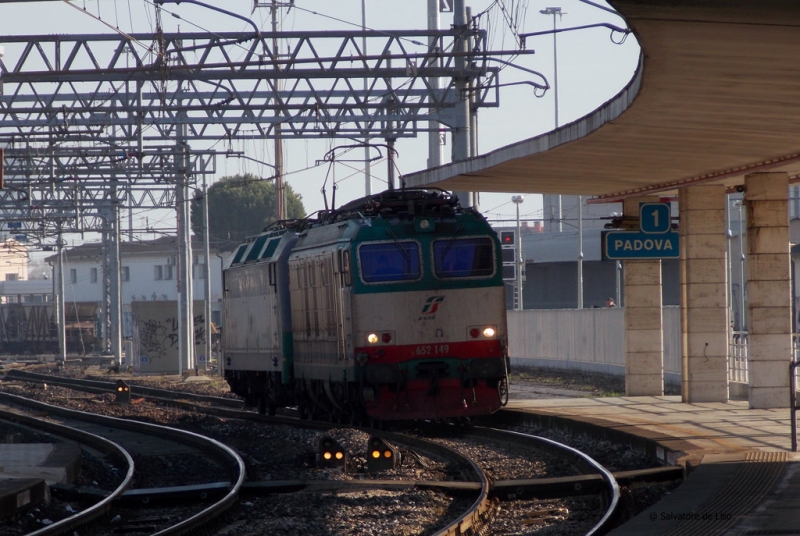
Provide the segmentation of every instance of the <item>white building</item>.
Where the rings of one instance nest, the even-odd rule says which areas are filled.
[[[120,247],[122,298],[124,311],[129,313],[131,301],[153,301],[178,300],[178,239],[174,236],[167,236],[153,241],[121,242]],[[64,269],[65,303],[101,302],[103,295],[102,277],[103,269],[103,252],[101,243],[87,243],[64,251]],[[212,248],[210,253],[212,322],[220,325],[222,298],[221,273],[222,263],[227,254]],[[199,240],[193,240],[192,246],[193,254],[192,279],[194,300],[205,300],[204,262],[203,245]],[[45,259],[53,268],[56,281],[58,268],[57,255]]]
[[[10,238],[0,242],[0,281],[14,281],[27,280],[28,276],[28,263],[29,259],[27,246],[13,239]]]

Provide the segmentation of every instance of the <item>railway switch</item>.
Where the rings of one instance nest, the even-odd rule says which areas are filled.
[[[122,380],[117,380],[116,385],[116,393],[115,404],[131,404],[131,395],[130,388],[127,383]]]
[[[319,450],[318,454],[317,465],[322,468],[343,467],[345,472],[348,470],[350,457],[348,452],[336,441],[332,438],[326,436],[321,439],[319,443]]]
[[[387,470],[394,469],[400,466],[401,460],[399,452],[397,448],[391,445],[381,438],[373,435],[369,440],[368,445],[367,466],[368,472],[377,472]]]

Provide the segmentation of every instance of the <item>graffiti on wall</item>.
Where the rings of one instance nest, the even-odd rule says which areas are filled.
[[[177,314],[178,304],[174,301],[163,301],[161,302],[133,302],[131,306],[137,328],[134,338],[134,368],[146,372],[168,372],[180,370],[179,358],[180,320]],[[193,319],[194,326],[193,333],[195,344],[195,356],[202,362],[201,356],[206,337],[205,320],[205,314],[196,314]],[[195,301],[195,310],[202,310],[203,302]]]
[[[141,349],[147,353],[150,359],[158,359],[163,358],[170,349],[177,348],[179,340],[179,324],[178,319],[173,317],[162,321],[152,319],[140,322],[140,328],[139,330]],[[205,344],[205,316],[201,314],[194,317],[194,337],[195,345],[200,345]]]

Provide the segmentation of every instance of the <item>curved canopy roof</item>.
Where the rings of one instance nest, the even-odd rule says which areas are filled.
[[[643,51],[638,70],[626,88],[596,111],[552,132],[507,146],[485,155],[404,176],[407,187],[432,185],[455,190],[595,195],[608,200],[667,191],[690,184],[707,183],[741,184],[745,174],[756,171],[788,171],[792,180],[800,175],[800,3],[790,0],[608,0],[627,20]]]

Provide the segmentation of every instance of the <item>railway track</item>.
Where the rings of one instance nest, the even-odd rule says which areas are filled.
[[[96,504],[75,514],[31,533],[35,535],[70,534],[78,527],[82,527],[82,534],[112,534],[120,529],[113,524],[122,520],[121,516],[115,520],[120,505],[134,501],[142,505],[159,506],[167,498],[173,499],[190,494],[196,499],[212,492],[222,496],[211,504],[200,508],[194,506],[172,509],[169,516],[147,516],[149,521],[141,524],[141,533],[165,535],[186,534],[214,519],[235,503],[244,480],[245,471],[244,462],[233,450],[218,441],[189,432],[169,427],[72,410],[5,393],[0,393],[0,403],[4,404],[3,419],[17,422],[104,452],[114,453],[127,462],[126,476],[115,490],[72,490],[84,500],[95,498]],[[205,466],[219,469],[209,471],[212,481],[193,485],[190,490],[185,486],[173,486],[144,489],[131,486],[135,481],[146,482],[154,476],[148,475],[146,467],[138,469],[135,461],[176,452],[183,456],[210,460]],[[128,526],[128,533],[137,533],[136,527]],[[36,412],[37,418],[23,412]],[[42,413],[47,416],[47,420],[41,418]]]
[[[615,510],[620,504],[619,488],[613,475],[589,458],[575,450],[552,441],[523,434],[475,427],[440,427],[438,431],[446,430],[446,439],[502,445],[516,452],[536,452],[552,457],[564,459],[570,468],[566,476],[546,477],[518,474],[511,478],[486,475],[480,462],[470,461],[474,456],[448,453],[447,448],[454,449],[453,445],[425,446],[431,441],[442,441],[441,437],[380,432],[381,436],[409,452],[422,452],[458,467],[461,473],[455,482],[410,479],[400,472],[382,480],[367,479],[363,474],[344,480],[327,481],[277,478],[271,474],[267,480],[260,480],[258,474],[254,474],[240,492],[252,509],[276,511],[291,503],[290,499],[284,502],[276,497],[290,492],[311,493],[366,493],[374,489],[395,490],[422,489],[442,494],[460,496],[469,495],[469,501],[460,500],[461,506],[445,505],[453,519],[444,524],[440,518],[435,534],[475,534],[492,526],[521,526],[557,519],[564,507],[553,507],[545,500],[549,497],[595,496],[602,498],[602,507],[584,515],[591,523],[584,522],[582,531],[589,534],[602,534],[615,522]],[[133,384],[130,391],[136,396],[142,396],[191,411],[210,414],[227,419],[242,419],[255,423],[297,426],[297,419],[267,416],[231,408],[242,405],[240,401],[151,388],[142,389]],[[107,393],[114,387],[113,383],[16,372],[7,375],[7,379],[58,385],[90,392]],[[229,426],[217,436],[220,441],[232,442],[239,451],[247,452],[260,447],[246,440],[236,439]],[[333,428],[331,424],[302,421],[303,426],[322,433]],[[249,455],[248,467],[257,466],[256,459],[271,455],[254,454]],[[254,435],[253,424],[241,434]],[[453,507],[461,510],[457,516],[452,513]],[[636,476],[623,475],[628,481]],[[233,522],[230,527],[243,528]],[[541,500],[530,501],[532,495]],[[499,500],[500,508],[492,508]]]
[[[602,506],[582,513],[582,520],[571,522],[574,529],[580,529],[581,534],[594,535],[603,534],[613,526],[620,502],[620,490],[616,477],[588,455],[574,448],[549,439],[528,434],[486,427],[458,427],[445,431],[439,427],[422,430],[426,436],[443,438],[449,444],[457,444],[468,451],[473,459],[477,459],[482,467],[491,467],[489,476],[492,482],[490,495],[507,507],[501,509],[505,514],[495,516],[491,533],[504,532],[519,533],[525,524],[533,524],[546,518],[560,518],[570,510],[562,504],[554,505],[551,500],[590,496],[598,497]],[[529,458],[536,463],[530,464],[515,462],[519,459]],[[549,475],[557,474],[566,476],[542,476],[540,464],[545,465],[544,471]]]

